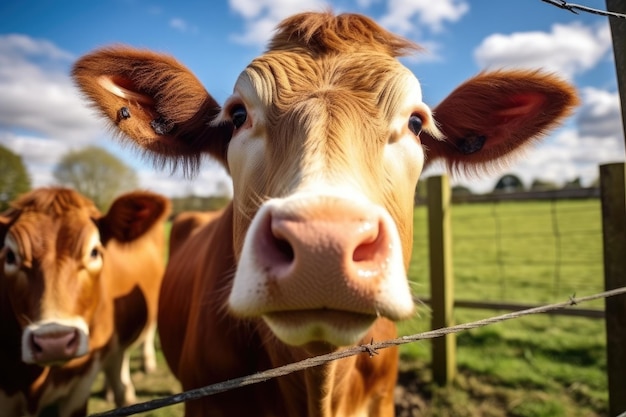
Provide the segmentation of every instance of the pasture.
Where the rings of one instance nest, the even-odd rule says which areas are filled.
[[[426,341],[400,347],[402,360],[399,386],[396,392],[399,416],[508,416],[523,417],[546,416],[608,416],[604,321],[600,320],[560,316],[532,316],[462,333],[457,338],[458,377],[452,386],[444,388],[435,387],[429,370],[430,344]],[[457,299],[477,301],[501,301],[535,304],[565,301],[571,295],[586,295],[603,290],[603,279],[600,204],[598,200],[466,204],[453,206],[455,293]],[[417,297],[429,298],[426,207],[416,207],[415,212],[415,245],[410,269],[413,291]],[[167,371],[163,359],[160,355],[157,375],[143,375],[139,370],[139,361],[133,360],[133,377],[141,401],[179,392],[180,387]],[[402,335],[430,330],[428,306],[421,306],[414,320],[402,323],[399,328]],[[496,315],[502,312],[458,308],[455,312],[456,323],[462,323]],[[143,414],[148,416],[171,417],[183,415],[181,405]],[[95,394],[90,404],[89,412],[104,411],[113,406]],[[586,307],[603,308],[602,300]]]

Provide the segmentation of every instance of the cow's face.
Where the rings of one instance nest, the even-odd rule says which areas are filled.
[[[58,217],[35,211],[24,211],[9,225],[4,236],[3,248],[0,253],[3,266],[0,273],[16,318],[22,329],[22,360],[26,363],[48,364],[62,363],[89,353],[90,326],[100,302],[102,287],[100,278],[103,265],[103,248],[98,228],[86,212],[75,210],[69,210]]]
[[[315,59],[303,54],[270,53],[255,60],[239,78],[233,95],[226,103],[215,123],[230,122],[236,126],[228,148],[228,164],[234,183],[234,226],[235,249],[239,262],[229,302],[230,308],[238,314],[263,317],[277,335],[287,343],[299,345],[319,339],[338,345],[355,343],[378,315],[396,320],[411,316],[413,304],[405,273],[412,246],[413,195],[424,161],[424,154],[420,139],[422,128],[436,132],[430,110],[422,101],[420,85],[416,78],[396,60],[384,54],[356,53]]]
[[[41,188],[26,194],[13,203],[14,207],[0,216],[0,237],[2,246],[0,250],[0,292],[11,304],[13,318],[22,330],[21,343],[22,360],[26,363],[43,365],[64,363],[83,356],[108,342],[113,332],[113,301],[107,290],[107,253],[106,244],[111,239],[121,242],[131,242],[140,237],[165,215],[170,206],[165,198],[149,193],[131,193],[119,197],[105,216],[101,215],[91,201],[74,191],[61,188]]]
[[[536,71],[497,71],[479,74],[459,87],[434,109],[435,123],[421,97],[420,87],[415,77],[395,59],[417,46],[388,32],[364,16],[306,12],[282,21],[266,53],[251,63],[238,79],[233,96],[220,107],[188,70],[170,57],[124,47],[104,49],[83,57],[74,68],[75,81],[124,137],[163,161],[195,168],[205,152],[222,162],[232,175],[234,186],[233,250],[238,263],[228,301],[229,310],[238,316],[262,318],[279,339],[294,346],[322,342],[337,346],[357,342],[376,318],[403,319],[414,310],[405,273],[411,251],[413,193],[423,165],[441,158],[449,167],[474,171],[500,165],[513,151],[521,149],[561,121],[577,101],[573,88],[556,77]]]

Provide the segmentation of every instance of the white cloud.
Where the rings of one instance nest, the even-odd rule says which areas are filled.
[[[182,197],[190,195],[202,196],[219,195],[223,195],[232,196],[232,180],[223,167],[216,162],[211,161],[204,164],[202,169],[197,176],[191,179],[187,178],[180,174],[175,173],[170,175],[169,171],[156,171],[148,167],[142,169],[138,172],[141,188],[161,193],[170,197]]]
[[[486,68],[498,68],[505,67],[542,68],[556,72],[569,79],[576,75],[593,68],[611,49],[610,29],[608,23],[591,27],[576,22],[569,24],[554,24],[549,33],[536,31],[532,32],[521,32],[510,34],[494,34],[484,39],[475,51],[474,56],[479,65]]]
[[[80,97],[69,76],[69,67],[73,59],[72,55],[56,47],[48,41],[34,39],[19,35],[0,36],[0,128],[23,129],[58,138],[79,142],[89,140],[102,129],[101,123],[96,123],[91,111]]]
[[[190,24],[185,20],[181,18],[176,17],[171,19],[170,19],[169,23],[170,27],[183,33],[191,32],[192,33],[197,33],[198,29],[194,26]]]
[[[271,37],[276,26],[280,21],[289,16],[300,12],[309,11],[320,11],[326,9],[329,5],[328,1],[320,0],[302,0],[298,1],[286,0],[229,0],[229,4],[232,10],[242,16],[245,20],[245,29],[244,33],[232,36],[234,41],[241,44],[250,45],[265,46]]]
[[[34,39],[24,35],[16,34],[0,35],[0,56],[9,59],[23,56],[32,57],[38,56],[48,58],[55,60],[61,60],[68,61],[75,58],[72,54],[59,48],[50,41],[39,39]]]
[[[442,31],[444,22],[456,22],[465,14],[469,11],[469,4],[464,0],[440,0],[436,1],[428,0],[389,0],[388,5],[388,12],[380,19],[380,23],[391,30],[396,31],[402,34],[408,34],[416,31],[417,23],[421,27],[425,26],[434,32]]]
[[[54,185],[53,169],[62,156],[71,150],[80,149],[89,145],[105,147],[138,171],[141,187],[170,196],[185,195],[190,190],[197,195],[209,195],[217,193],[231,193],[229,175],[216,163],[205,164],[195,180],[186,180],[179,175],[170,176],[169,171],[159,172],[148,162],[144,161],[127,147],[123,149],[113,141],[104,121],[97,117],[80,95],[69,76],[70,67],[75,57],[49,42],[18,35],[0,36],[0,144],[21,156],[35,187]]]
[[[623,130],[621,118],[621,111],[618,91],[612,92],[591,87],[588,87],[581,90],[583,105],[578,112],[576,123],[581,135],[595,137],[611,137],[618,136],[623,139]]]
[[[0,132],[0,143],[13,152],[21,156],[23,162],[26,166],[34,186],[45,186],[53,184],[52,170],[54,165],[67,150],[67,145],[61,142],[40,137],[23,135],[17,135],[7,132]]]

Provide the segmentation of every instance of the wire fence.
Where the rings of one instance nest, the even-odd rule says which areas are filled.
[[[398,338],[391,340],[377,342],[373,341],[369,344],[357,346],[328,354],[313,357],[294,363],[203,387],[186,391],[181,393],[101,413],[92,414],[88,417],[112,417],[129,416],[170,406],[187,401],[194,400],[265,381],[321,365],[344,358],[361,354],[366,354],[372,357],[378,354],[379,350],[424,340],[437,338],[447,335],[478,328],[526,316],[570,308],[583,304],[626,293],[626,287],[616,289],[582,297],[570,297],[565,301],[501,315],[485,319]]]
[[[561,198],[557,193],[546,199],[536,199],[536,194],[530,193],[527,200],[518,194],[514,201],[502,201],[497,199],[475,203],[459,203],[452,206],[453,267],[455,282],[455,298],[468,301],[517,302],[538,304],[552,302],[576,291],[595,292],[604,289],[601,208],[600,198],[595,197],[579,199]],[[419,283],[422,295],[430,293],[426,280],[429,270],[427,212],[426,206],[416,207],[415,234],[415,252],[409,273],[413,281]],[[590,307],[601,308],[601,302],[595,302]]]
[[[475,226],[468,235],[458,234],[466,244],[474,244],[471,249],[485,247],[490,245],[475,245],[482,239],[493,240],[495,263],[498,273],[498,295],[501,299],[518,296],[521,289],[511,289],[510,283],[517,275],[513,272],[529,267],[550,269],[551,297],[557,297],[571,285],[579,290],[587,286],[596,287],[595,279],[586,278],[602,277],[602,251],[595,246],[601,247],[599,219],[588,222],[579,220],[584,217],[595,218],[599,209],[579,208],[568,208],[561,210],[556,201],[550,201],[549,206],[549,227],[544,226],[537,230],[528,229],[527,223],[515,221],[515,213],[500,211],[502,206],[491,206],[491,217],[493,228],[493,238],[480,235],[485,230]],[[357,354],[376,355],[378,350],[420,340],[429,339],[537,313],[545,313],[589,302],[596,302],[608,297],[626,293],[626,286],[618,289],[580,298],[570,297],[568,301],[524,310],[470,323],[403,337],[395,340],[359,346],[331,354],[316,357],[292,364],[156,400],[99,414],[93,414],[92,417],[127,416],[238,388]],[[581,11],[619,18],[626,18],[624,14],[599,10],[561,0],[541,0],[574,13]],[[536,254],[548,253],[542,245],[547,241],[552,250],[552,258],[530,258],[518,245],[511,247],[509,241],[530,241]],[[470,249],[468,258],[455,260],[455,269],[464,271],[476,267],[477,252]],[[565,282],[565,277],[570,275],[570,268],[587,270],[578,281],[574,280]],[[459,215],[454,221],[472,223],[475,217]],[[568,212],[575,213],[577,221],[564,221],[561,216]],[[518,231],[508,233],[505,229],[510,225],[518,225]],[[418,239],[415,244],[427,249],[427,241]],[[523,211],[526,219],[529,211],[526,206]],[[426,263],[428,256],[422,256],[422,263]],[[533,275],[545,278],[542,273]],[[457,246],[454,251],[462,250]],[[602,286],[601,279],[597,286]],[[412,265],[413,272],[417,266]]]

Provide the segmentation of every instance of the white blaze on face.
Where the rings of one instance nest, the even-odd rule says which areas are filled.
[[[73,313],[74,300],[58,298],[66,295],[63,291],[52,287],[52,283],[47,283],[51,287],[45,288],[41,305],[41,318],[22,329],[22,360],[26,363],[48,364],[53,363],[62,363],[89,353],[89,326],[84,317]],[[101,250],[100,236],[98,230],[94,228],[85,241],[81,249],[82,257],[79,261],[87,274],[78,273],[70,278],[76,280],[91,280],[101,271],[103,262]],[[91,286],[92,283],[82,282],[78,286],[85,285]],[[91,291],[98,291],[99,287],[94,287]]]
[[[351,177],[357,173],[353,166],[342,177],[335,166],[332,177],[326,161],[317,154],[307,155],[297,166],[300,171],[285,173],[284,180],[291,192],[279,198],[268,198],[261,193],[253,198],[264,199],[247,228],[240,252],[238,265],[228,303],[234,314],[246,317],[262,317],[279,339],[288,344],[297,345],[318,341],[339,345],[353,344],[363,336],[377,316],[399,321],[413,314],[414,306],[405,270],[404,249],[397,222],[403,222],[402,231],[412,230],[414,190],[424,162],[424,153],[418,137],[407,126],[412,115],[420,115],[425,128],[436,131],[429,109],[422,103],[419,82],[406,70],[389,83],[389,91],[381,94],[382,114],[388,115],[388,140],[379,153],[381,160],[371,162],[381,164],[385,184],[376,186],[386,195],[377,197],[378,202],[391,200],[391,211],[367,197],[376,191],[362,189],[369,181]],[[262,174],[273,171],[267,160],[267,141],[293,140],[293,138],[264,138],[265,128],[243,129],[236,131],[229,146],[228,159],[234,183],[236,211],[247,193],[259,192],[250,185],[263,184]],[[253,118],[262,116],[262,111],[256,108],[262,100],[248,98],[252,93],[244,88],[228,101],[244,102],[253,123],[264,124]],[[372,167],[359,167],[367,178]],[[374,143],[380,143],[380,138],[371,138]]]

